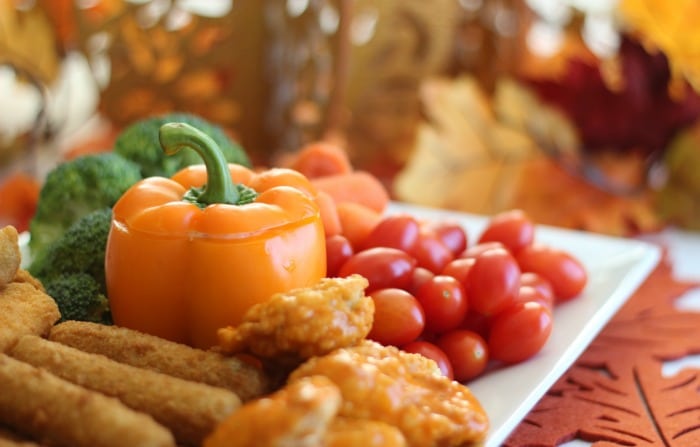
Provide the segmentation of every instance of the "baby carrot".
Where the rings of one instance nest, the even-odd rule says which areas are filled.
[[[364,241],[381,219],[381,213],[360,203],[346,201],[337,203],[337,209],[343,235],[348,239],[353,247],[360,247]]]
[[[316,198],[316,202],[319,207],[321,217],[324,227],[326,237],[339,234],[342,232],[342,228],[336,203],[330,195],[323,191],[318,191]]]
[[[389,204],[390,198],[389,194],[384,185],[375,176],[365,171],[357,170],[349,173],[326,176],[312,179],[312,182],[318,191],[323,191],[329,194],[335,201],[338,204],[342,202],[352,202],[361,204],[379,213],[383,212]]]
[[[310,179],[331,175],[346,174],[353,171],[352,166],[347,153],[342,147],[328,142],[314,142],[305,146],[296,154],[292,158],[290,167],[300,172]]]

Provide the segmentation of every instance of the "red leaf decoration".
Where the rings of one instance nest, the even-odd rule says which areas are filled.
[[[638,150],[648,153],[662,150],[677,131],[693,122],[700,115],[700,96],[689,88],[683,98],[672,98],[669,93],[670,73],[666,57],[662,53],[650,54],[637,42],[625,36],[619,50],[620,74],[622,78],[622,89],[611,89],[602,74],[601,67],[586,60],[571,59],[565,72],[561,79],[531,79],[530,84],[544,101],[558,107],[572,120],[579,132],[584,146],[591,151],[606,149],[619,151]]]
[[[637,292],[615,316],[584,353],[548,392],[508,439],[506,447],[553,447],[574,439],[589,441],[595,447],[624,445],[633,447],[662,446],[700,446],[700,369],[688,368],[670,376],[662,374],[663,362],[681,358],[700,351],[700,313],[689,311],[678,311],[674,306],[674,301],[692,288],[700,287],[700,283],[676,281],[673,277],[670,262],[665,257]]]

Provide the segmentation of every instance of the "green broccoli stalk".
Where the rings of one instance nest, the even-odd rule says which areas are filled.
[[[194,150],[186,148],[173,155],[166,155],[161,148],[159,141],[159,129],[164,124],[172,122],[183,122],[195,127],[209,136],[220,148],[228,162],[239,164],[250,167],[251,163],[245,151],[225,134],[221,128],[198,116],[184,113],[172,113],[145,119],[133,124],[121,132],[115,141],[114,152],[138,164],[141,168],[142,177],[159,176],[169,177],[179,170],[189,165],[201,163],[201,158]]]
[[[32,256],[40,258],[49,245],[58,238],[78,219],[95,210],[107,207],[112,207],[125,191],[142,177],[138,165],[112,152],[87,155],[59,164],[49,172],[41,189],[36,212],[30,223],[30,236],[29,246]]]
[[[61,236],[51,244],[40,257],[33,258],[28,268],[29,272],[42,282],[47,292],[57,303],[63,320],[82,320],[110,324],[111,320],[107,295],[104,263],[107,240],[111,224],[112,208],[102,208],[80,218]]]
[[[69,273],[55,277],[44,283],[45,290],[56,302],[61,315],[61,321],[72,320],[86,321],[105,324],[112,324],[111,315],[107,298],[102,291],[101,287],[93,277],[85,273]]]

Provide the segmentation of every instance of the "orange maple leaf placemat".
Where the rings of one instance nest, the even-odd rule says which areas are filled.
[[[700,368],[687,368],[670,375],[664,369],[665,362],[700,353],[700,312],[678,310],[673,304],[676,300],[692,289],[700,287],[700,282],[679,281],[674,278],[669,256],[665,257],[637,291],[611,320],[577,361],[551,388],[511,435],[504,445],[508,447],[553,447],[575,439],[590,442],[593,447],[612,446],[700,446]]]

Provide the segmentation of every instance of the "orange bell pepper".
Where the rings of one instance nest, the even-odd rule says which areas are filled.
[[[257,173],[239,165],[228,164],[210,137],[184,123],[169,123],[160,128],[160,143],[168,154],[185,147],[193,148],[203,157],[204,165],[190,166],[175,174],[172,178],[152,177],[144,179],[125,192],[113,208],[113,220],[108,239],[105,263],[108,294],[114,323],[196,347],[208,348],[216,344],[216,333],[219,328],[239,325],[244,314],[252,305],[265,300],[275,293],[315,283],[326,274],[325,235],[313,187],[303,175],[290,169],[276,168]]]

